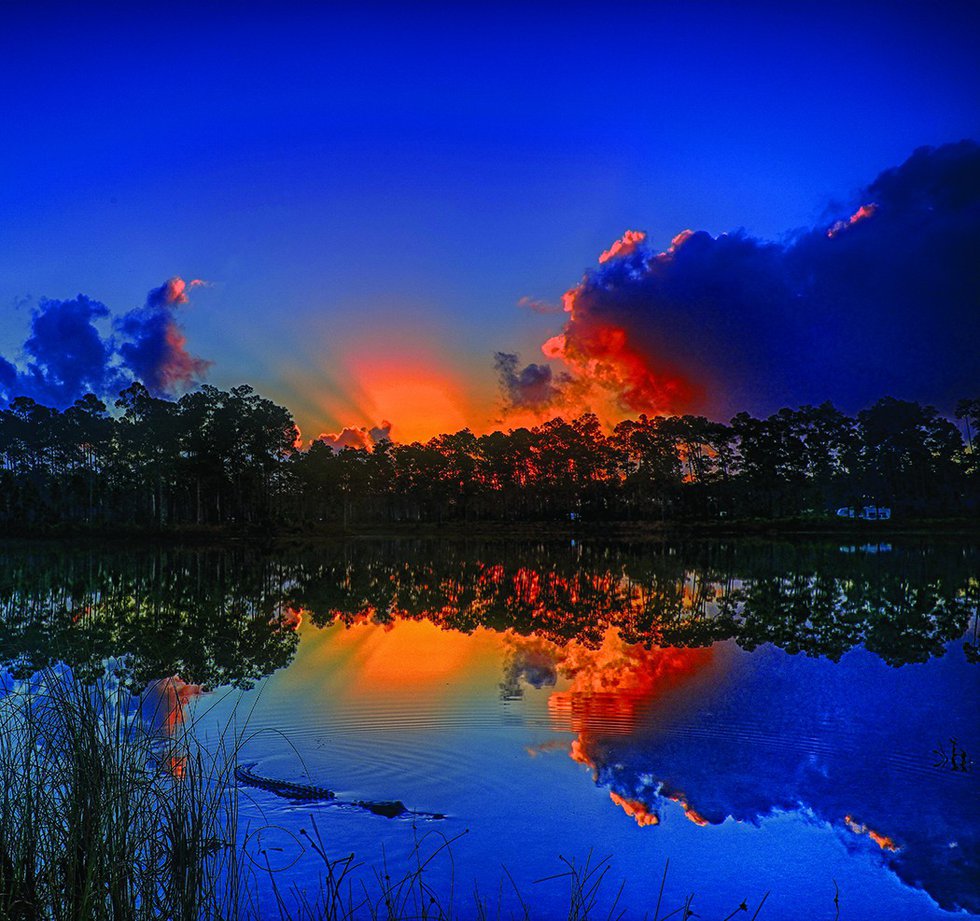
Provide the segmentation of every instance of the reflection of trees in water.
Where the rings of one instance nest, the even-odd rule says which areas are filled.
[[[166,676],[180,675],[184,680],[213,687],[224,684],[247,685],[291,661],[298,640],[282,604],[285,585],[283,567],[275,560],[235,552],[173,549],[127,553],[51,549],[4,553],[0,570],[0,647],[3,663],[22,675],[59,660],[72,665],[78,677],[88,680],[100,675],[106,658],[126,656],[126,677],[135,686]]]
[[[611,626],[618,630],[624,642],[663,646],[702,646],[730,637],[749,650],[768,641],[788,651],[836,658],[861,643],[891,664],[925,660],[965,633],[980,597],[976,546],[918,544],[875,555],[841,553],[837,545],[748,542],[672,544],[546,544],[542,543],[364,540],[272,554],[239,549],[176,549],[117,552],[84,551],[57,545],[0,551],[0,647],[4,661],[23,674],[60,658],[82,674],[100,672],[103,659],[125,654],[134,683],[178,673],[185,681],[209,685],[247,684],[288,663],[296,649],[295,610],[301,608],[315,625],[426,618],[448,629],[470,632],[479,627],[598,647]]]
[[[451,629],[470,631],[480,626],[597,646],[611,625],[627,642],[668,646],[700,646],[731,637],[748,650],[768,642],[792,652],[834,658],[861,644],[891,664],[921,661],[941,653],[947,643],[963,635],[976,608],[980,590],[973,574],[978,561],[977,547],[922,545],[876,555],[842,554],[836,546],[750,543],[671,545],[480,545],[410,542],[381,548],[370,543],[349,545],[341,561],[323,560],[298,583],[292,599],[319,625],[368,619],[382,623],[396,618],[429,619]]]

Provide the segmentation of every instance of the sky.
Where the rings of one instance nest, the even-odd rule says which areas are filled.
[[[980,205],[980,60],[975,53],[980,14],[974,4],[862,3],[784,4],[691,2],[608,5],[326,5],[169,4],[163,9],[33,3],[5,5],[0,46],[0,397],[24,394],[62,405],[89,389],[108,395],[135,378],[160,394],[176,396],[203,381],[225,389],[243,383],[290,408],[305,435],[381,426],[399,441],[466,427],[478,432],[594,409],[607,421],[644,412],[698,412],[723,420],[743,409],[757,414],[827,399],[852,412],[886,394],[933,403],[946,411],[978,389]]]

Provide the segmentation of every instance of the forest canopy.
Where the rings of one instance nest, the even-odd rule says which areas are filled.
[[[964,516],[977,511],[980,475],[972,434],[980,427],[980,399],[962,400],[956,409],[967,435],[932,407],[887,397],[851,417],[829,403],[782,410],[764,419],[741,411],[727,425],[695,415],[640,417],[623,421],[607,432],[593,414],[477,436],[467,429],[435,436],[426,442],[397,443],[384,436],[370,448],[338,447],[322,437],[303,448],[291,412],[244,385],[225,391],[206,385],[175,400],[156,397],[138,382],[122,391],[112,408],[90,393],[62,411],[19,396],[0,414],[0,523],[9,532],[63,527],[310,526],[320,522],[355,524],[462,521],[657,521],[826,516],[840,506],[889,505],[899,517]]]

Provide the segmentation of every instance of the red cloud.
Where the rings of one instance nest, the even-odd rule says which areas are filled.
[[[208,282],[201,279],[194,279],[186,281],[177,275],[166,282],[163,288],[163,298],[167,304],[176,305],[181,305],[189,302],[187,291],[195,287],[208,286]]]
[[[855,224],[872,217],[879,208],[875,203],[869,203],[863,205],[846,220],[838,220],[827,232],[827,236],[833,238],[842,232]]]
[[[632,254],[636,249],[646,238],[646,232],[640,231],[626,230],[623,236],[612,244],[608,250],[604,250],[600,255],[598,260],[600,264],[604,263],[611,259]]]

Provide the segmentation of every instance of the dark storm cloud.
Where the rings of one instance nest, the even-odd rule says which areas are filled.
[[[554,374],[550,366],[532,363],[519,370],[519,356],[510,353],[496,352],[494,363],[505,404],[510,409],[525,409],[535,411],[544,411],[561,400],[563,386],[568,378],[566,374]]]
[[[781,244],[760,240],[741,231],[714,237],[704,231],[680,233],[664,253],[650,247],[641,233],[633,233],[628,245],[618,244],[563,297],[568,319],[562,331],[543,345],[546,356],[563,360],[575,379],[605,389],[627,412],[702,410],[723,418],[741,409],[761,411],[829,399],[854,409],[887,394],[929,401],[947,407],[976,388],[980,373],[976,344],[980,331],[980,147],[970,140],[937,148],[920,148],[902,165],[884,172],[826,224],[797,233]],[[520,393],[520,378],[513,369],[505,381]]]
[[[22,395],[50,405],[64,406],[88,392],[105,393],[121,383],[118,373],[111,365],[114,348],[113,338],[103,336],[94,323],[109,316],[109,311],[104,305],[79,294],[74,300],[43,300],[32,313],[30,334],[22,346],[23,358],[21,369],[0,356],[0,389],[8,399]]]
[[[22,346],[19,365],[0,356],[0,395],[6,400],[25,395],[43,404],[63,408],[89,392],[109,398],[133,380],[140,380],[155,395],[171,395],[178,387],[190,385],[203,375],[210,363],[187,353],[184,337],[174,315],[175,308],[187,302],[186,288],[195,286],[176,277],[149,293],[146,304],[112,323],[116,335],[101,332],[96,322],[109,320],[110,312],[104,305],[81,294],[71,300],[42,300],[32,314],[30,333]]]

